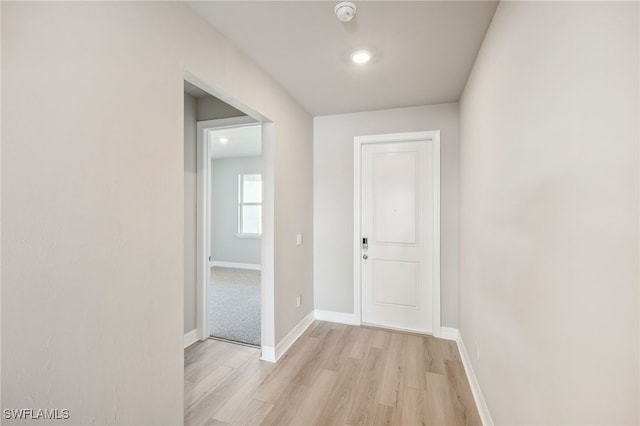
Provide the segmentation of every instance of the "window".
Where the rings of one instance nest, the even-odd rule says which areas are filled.
[[[238,212],[238,236],[243,237],[260,237],[262,230],[262,185],[261,174],[240,174],[238,180],[239,203]]]

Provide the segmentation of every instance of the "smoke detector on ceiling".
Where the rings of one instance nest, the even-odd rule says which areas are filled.
[[[356,12],[356,7],[354,3],[350,2],[341,2],[335,6],[334,11],[338,19],[343,22],[347,22],[352,19]]]

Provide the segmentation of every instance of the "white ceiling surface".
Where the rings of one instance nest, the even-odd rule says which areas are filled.
[[[353,20],[345,23],[338,21],[333,11],[336,1],[188,1],[189,5],[243,51],[278,82],[313,116],[452,102],[458,101],[497,4],[495,1],[356,1],[357,13]],[[369,48],[375,53],[372,62],[362,67],[351,63],[349,57],[354,49]]]
[[[227,129],[209,130],[209,138],[211,158],[214,159],[259,156],[261,155],[261,125],[256,125],[252,126],[236,127]],[[228,143],[220,143],[219,138],[224,138],[228,139]]]

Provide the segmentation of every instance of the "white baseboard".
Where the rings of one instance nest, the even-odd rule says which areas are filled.
[[[355,325],[361,325],[360,320],[356,318],[355,314],[337,312],[320,310],[315,310],[315,319],[325,321],[344,324]]]
[[[479,383],[475,374],[469,357],[462,339],[462,337],[457,329],[453,329],[457,335],[457,339],[456,340],[462,361],[466,374],[483,426],[493,426],[494,424],[487,405],[482,393]]]
[[[221,267],[241,269],[254,270],[261,270],[261,265],[259,264],[240,263],[236,262],[216,261],[212,261],[208,263],[210,267]]]
[[[262,346],[261,349],[261,355],[260,359],[269,362],[274,363],[276,362],[275,349],[273,346]]]
[[[354,314],[343,313],[328,311],[315,310],[311,312],[302,320],[277,344],[275,348],[271,346],[262,346],[261,360],[272,362],[277,362],[314,321],[318,320],[339,323],[354,325],[360,325],[360,322],[356,319]]]
[[[440,332],[440,338],[448,340],[457,341],[459,337],[459,333],[458,329],[454,328],[446,327],[441,327]]]
[[[184,341],[183,339],[184,344],[184,348],[186,348],[196,342],[199,341],[198,330],[194,329],[184,335]]]
[[[261,359],[271,362],[277,362],[314,321],[315,320],[314,311],[312,311],[295,326],[276,346],[274,351],[272,347],[263,347]]]

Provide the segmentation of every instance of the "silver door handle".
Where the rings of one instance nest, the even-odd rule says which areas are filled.
[[[366,260],[368,259],[368,255],[364,254],[366,255],[363,255],[363,259]]]

